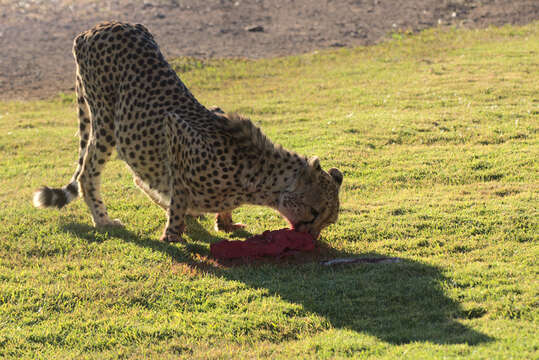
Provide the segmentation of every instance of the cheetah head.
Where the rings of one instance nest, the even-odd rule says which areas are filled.
[[[316,240],[322,229],[337,221],[339,208],[339,190],[342,183],[343,177],[342,173],[336,168],[331,168],[328,172],[322,171],[318,157],[309,159],[307,168],[298,178],[292,188],[282,193],[280,197],[278,209],[281,214],[288,220],[293,228],[298,231],[310,233]]]

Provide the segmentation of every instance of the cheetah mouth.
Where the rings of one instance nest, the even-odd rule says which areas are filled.
[[[288,222],[291,229],[295,231],[305,233],[309,233],[315,240],[319,237],[320,231],[316,231],[316,230],[311,228],[312,225],[316,219],[316,217],[313,217],[313,219],[308,221],[295,221],[289,218],[285,213],[281,212],[282,217]]]
[[[302,232],[311,232],[306,230],[302,231],[302,229],[309,229],[314,223],[318,216],[318,213],[314,214],[313,213],[313,218],[310,220],[300,221],[293,223],[292,224],[292,228],[297,231]]]
[[[315,240],[319,238],[320,232],[312,228],[310,230],[308,225],[312,225],[312,222],[308,222],[302,221],[304,222],[293,223],[291,224],[291,228],[295,231],[310,234]]]

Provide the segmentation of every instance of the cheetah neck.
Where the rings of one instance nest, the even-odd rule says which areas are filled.
[[[277,145],[272,152],[264,154],[264,158],[259,161],[257,166],[249,167],[244,173],[242,185],[246,195],[246,202],[255,205],[267,206],[278,209],[281,197],[284,192],[289,192],[294,190],[299,177],[304,173],[307,167],[307,160],[302,156],[284,149]]]
[[[276,207],[278,206],[280,194],[294,186],[298,177],[308,165],[307,159],[272,142],[252,121],[235,113],[216,117],[222,121],[222,125],[227,137],[231,137],[237,154],[242,154],[239,161],[236,165],[236,174],[241,180],[241,188],[245,195],[244,199],[246,203]]]

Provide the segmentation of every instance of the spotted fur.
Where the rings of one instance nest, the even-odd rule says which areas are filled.
[[[220,229],[230,231],[240,226],[233,223],[230,214],[233,209],[243,204],[252,204],[269,206],[277,210],[297,229],[318,236],[321,229],[336,221],[339,207],[338,194],[343,175],[336,169],[322,170],[317,158],[308,159],[274,144],[249,120],[234,114],[226,114],[218,108],[208,109],[198,102],[163,57],[153,37],[144,26],[113,22],[99,25],[77,36],[74,42],[73,51],[76,62],[76,88],[79,118],[79,159],[77,168],[69,184],[62,189],[40,188],[34,195],[34,204],[38,207],[63,207],[81,194],[89,207],[95,226],[117,225],[120,221],[110,219],[100,194],[100,174],[114,147],[133,172],[135,184],[166,211],[168,220],[162,239],[168,241],[179,241],[184,230],[184,218],[187,213],[218,213],[217,225]]]

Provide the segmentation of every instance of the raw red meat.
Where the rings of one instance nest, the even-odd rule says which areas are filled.
[[[310,234],[298,232],[287,228],[273,231],[266,231],[260,235],[253,236],[244,241],[235,241],[223,240],[219,242],[211,244],[210,249],[211,254],[214,258],[221,259],[229,259],[247,257],[276,256],[283,255],[290,251],[309,251],[315,249],[315,243],[314,239]]]

